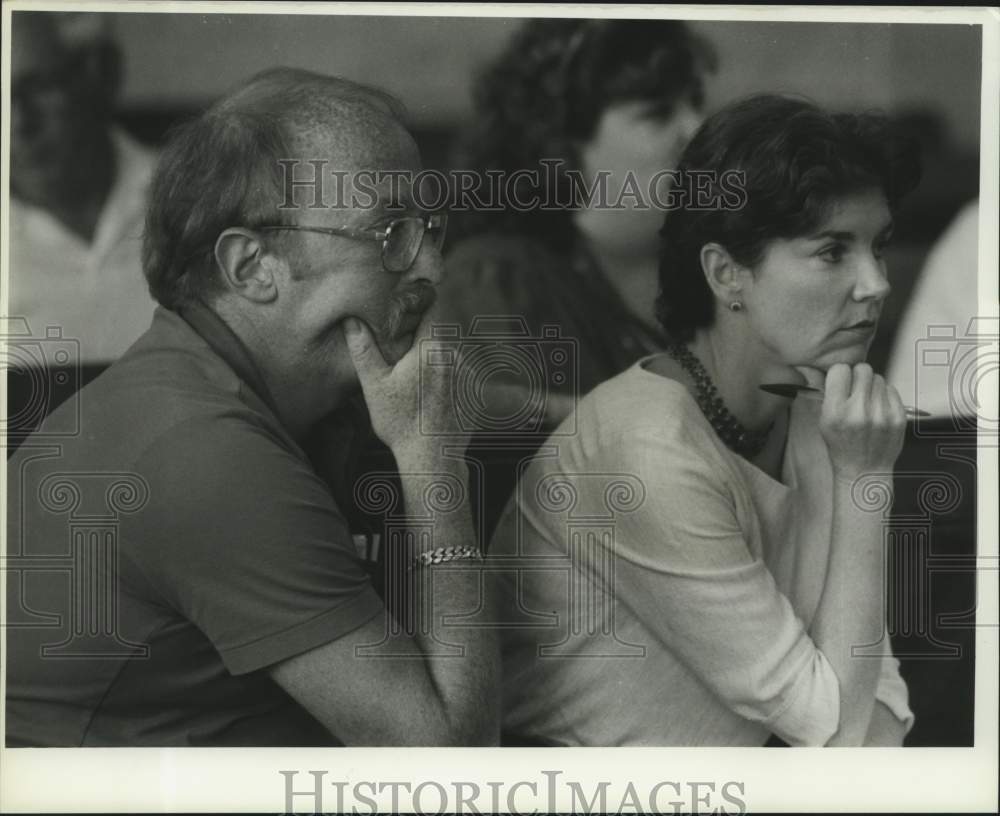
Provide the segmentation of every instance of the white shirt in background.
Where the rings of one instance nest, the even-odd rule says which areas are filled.
[[[43,209],[10,198],[10,316],[26,318],[33,337],[45,337],[49,327],[59,327],[64,338],[79,340],[82,364],[108,364],[114,361],[149,327],[155,305],[148,291],[141,264],[141,247],[148,189],[155,163],[154,154],[118,130],[112,133],[117,162],[116,179],[100,215],[92,244],[71,231]]]
[[[977,285],[978,275],[978,201],[973,201],[962,209],[930,251],[899,325],[887,369],[886,379],[897,388],[903,401],[937,416],[973,416],[977,414],[976,395],[966,392],[969,385],[966,366],[975,368],[979,342],[976,338],[982,321],[976,321],[978,309]]]

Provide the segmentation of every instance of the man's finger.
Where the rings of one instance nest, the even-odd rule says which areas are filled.
[[[343,322],[345,339],[354,365],[359,377],[364,382],[367,378],[379,375],[389,370],[390,366],[385,361],[370,329],[363,321],[353,317],[347,317]]]

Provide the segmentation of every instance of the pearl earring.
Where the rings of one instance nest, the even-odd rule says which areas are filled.
[[[743,310],[743,306],[742,302],[738,301],[734,301],[729,304],[730,311],[734,312],[739,312]]]

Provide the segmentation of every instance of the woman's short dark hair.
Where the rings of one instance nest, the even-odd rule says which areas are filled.
[[[475,170],[501,170],[507,174],[522,170],[540,170],[541,159],[563,159],[565,169],[579,169],[576,146],[592,139],[604,110],[615,104],[639,101],[653,103],[651,113],[667,119],[679,103],[689,102],[699,109],[703,102],[703,77],[715,68],[716,60],[712,46],[681,21],[653,20],[531,19],[515,33],[505,50],[481,74],[474,89],[475,123],[464,140],[460,164]],[[570,228],[569,211],[523,210],[507,205],[502,214],[471,215],[466,221],[470,231],[500,227],[535,233],[547,239],[566,235]],[[546,173],[540,172],[537,187],[525,178],[512,197],[525,201],[569,201],[570,194],[565,173],[557,177],[558,190],[546,189]]]
[[[255,75],[195,119],[174,129],[159,159],[150,190],[143,246],[143,269],[151,294],[160,304],[173,309],[194,298],[207,296],[221,287],[214,260],[214,243],[224,229],[236,226],[252,227],[292,222],[289,210],[282,208],[284,182],[280,160],[299,155],[307,146],[303,140],[330,127],[340,117],[365,118],[365,111],[378,110],[400,120],[403,116],[402,105],[383,91],[346,80],[298,69],[277,67]]]
[[[734,103],[715,113],[705,122],[684,151],[678,170],[680,186],[688,188],[694,175],[712,173],[716,179],[735,170],[744,195],[740,206],[727,209],[716,205],[702,209],[684,205],[668,212],[662,229],[657,314],[663,329],[677,342],[690,340],[695,330],[712,324],[715,303],[701,267],[701,249],[710,241],[722,245],[738,263],[750,267],[759,263],[770,240],[806,235],[825,220],[837,198],[872,188],[880,188],[893,212],[902,197],[916,187],[921,173],[917,143],[897,132],[885,116],[874,114],[832,114],[803,99],[776,95],[756,95]]]

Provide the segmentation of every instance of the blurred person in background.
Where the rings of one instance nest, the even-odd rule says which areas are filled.
[[[155,157],[113,124],[112,114],[121,78],[121,54],[110,33],[107,14],[18,12],[12,13],[11,84],[10,316],[25,317],[33,334],[44,336],[48,326],[60,327],[63,336],[79,341],[81,363],[103,367],[116,360],[149,326],[154,307],[143,276],[140,255],[147,192]]]
[[[529,20],[482,76],[475,92],[475,122],[461,167],[479,171],[538,171],[538,184],[523,177],[497,212],[469,212],[462,230],[467,237],[445,258],[450,272],[441,293],[443,314],[469,332],[477,315],[508,315],[523,318],[532,337],[539,337],[543,325],[558,326],[562,337],[577,343],[578,379],[547,391],[545,406],[549,425],[557,424],[573,408],[573,399],[665,343],[654,316],[658,238],[663,209],[638,206],[635,198],[624,196],[621,209],[565,206],[555,210],[523,209],[515,201],[545,200],[574,201],[567,170],[578,170],[589,186],[601,171],[609,171],[608,196],[614,203],[630,170],[644,193],[656,172],[674,169],[684,147],[702,121],[703,77],[716,66],[713,50],[682,22],[572,19]],[[491,382],[491,398],[516,406],[524,397],[514,383]],[[541,160],[563,160],[553,187],[540,164]]]
[[[978,292],[978,235],[979,209],[978,199],[965,204],[932,248],[915,284],[913,292],[900,321],[889,360],[886,377],[899,391],[903,398],[936,417],[975,416],[979,406],[971,404],[969,396],[962,393],[962,384],[939,374],[956,368],[947,354],[958,354],[963,337],[969,343],[968,335],[978,331],[972,320],[979,315]],[[925,362],[920,349],[929,342],[946,354]],[[922,367],[943,360],[948,361],[935,369]]]

